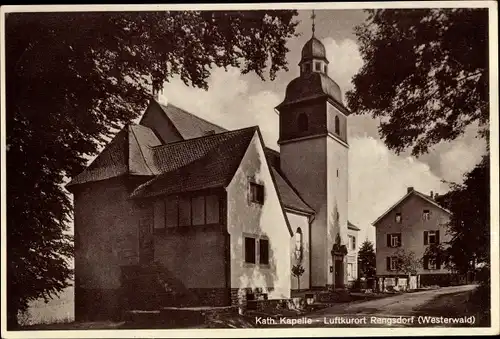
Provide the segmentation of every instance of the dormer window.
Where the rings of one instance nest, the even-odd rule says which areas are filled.
[[[301,113],[298,118],[298,128],[300,132],[303,132],[308,130],[308,118],[306,114],[302,113]]]

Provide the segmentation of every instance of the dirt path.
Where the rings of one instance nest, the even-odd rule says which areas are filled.
[[[391,297],[367,301],[365,302],[339,304],[325,309],[319,310],[310,315],[311,317],[321,316],[354,314],[375,314],[381,316],[408,316],[412,315],[416,308],[428,303],[437,296],[445,294],[454,294],[473,290],[477,286],[473,285],[465,285],[461,286],[445,287],[440,289],[401,294]]]

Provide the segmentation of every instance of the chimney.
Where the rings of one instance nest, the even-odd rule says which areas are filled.
[[[414,187],[407,187],[407,193],[409,193],[413,191],[414,191]]]
[[[432,190],[430,193],[430,198],[433,199],[434,197],[434,193]]]

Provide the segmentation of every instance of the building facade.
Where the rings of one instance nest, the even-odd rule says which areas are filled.
[[[165,106],[152,99],[139,124],[127,124],[87,168],[66,186],[74,195],[75,217],[75,312],[77,320],[109,316],[129,307],[155,308],[158,303],[172,303],[178,306],[195,305],[223,306],[237,303],[249,298],[289,299],[293,290],[343,288],[357,276],[357,227],[348,222],[348,174],[347,109],[343,104],[340,88],[327,74],[328,61],[323,44],[313,36],[303,47],[299,76],[288,85],[283,102],[276,108],[280,115],[279,152],[266,147],[258,126],[229,131],[170,104]],[[304,270],[299,282],[291,273],[293,265],[300,265]]]
[[[376,273],[379,281],[379,286],[407,286],[408,274],[399,270],[397,261],[401,254],[410,255],[414,257],[415,269],[414,276],[410,282],[410,287],[415,288],[419,285],[427,285],[438,284],[443,281],[449,279],[451,272],[445,268],[439,257],[426,257],[426,249],[430,246],[444,244],[450,240],[450,235],[446,233],[450,212],[438,204],[434,199],[433,193],[426,195],[409,187],[406,195],[376,220],[373,224],[376,228]]]

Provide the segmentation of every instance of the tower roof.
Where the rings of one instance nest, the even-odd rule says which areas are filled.
[[[342,95],[340,87],[335,81],[325,74],[314,72],[312,73],[302,74],[302,75],[292,80],[288,85],[286,89],[285,99],[283,101],[277,108],[290,104],[326,96],[332,99],[343,107],[345,108],[343,104]]]
[[[302,49],[301,56],[301,60],[299,64],[314,59],[319,59],[323,60],[328,63],[326,56],[326,50],[322,42],[313,36],[310,40],[306,42]]]

